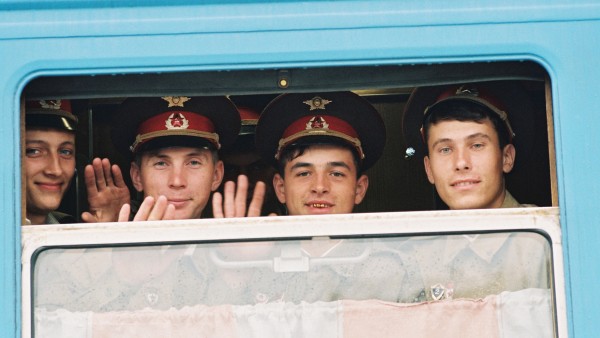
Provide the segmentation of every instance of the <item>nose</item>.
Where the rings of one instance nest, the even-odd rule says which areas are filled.
[[[328,175],[326,174],[315,174],[312,183],[312,190],[314,193],[321,194],[325,193],[329,191],[329,184]]]
[[[170,188],[182,188],[186,186],[187,181],[185,175],[184,168],[181,166],[174,165],[176,166],[173,166],[169,176],[169,181],[168,183]]]
[[[63,169],[61,164],[61,160],[58,154],[54,153],[49,155],[47,158],[48,159],[44,170],[44,173],[49,176],[59,176],[63,173]]]
[[[470,156],[467,150],[459,149],[455,151],[455,171],[470,170],[471,166],[470,162],[471,162]]]

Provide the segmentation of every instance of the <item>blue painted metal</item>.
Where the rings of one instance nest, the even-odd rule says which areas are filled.
[[[559,197],[564,244],[569,328],[570,336],[593,337],[600,331],[600,306],[596,293],[600,270],[596,258],[599,253],[600,225],[596,219],[597,195],[600,191],[600,162],[597,153],[600,135],[596,130],[600,125],[600,58],[600,2],[579,0],[461,1],[279,1],[205,1],[201,3],[181,0],[161,6],[159,1],[61,1],[57,2],[14,0],[0,4],[0,103],[0,156],[7,161],[0,168],[0,215],[5,223],[1,229],[0,262],[2,269],[0,280],[0,331],[3,337],[20,337],[20,314],[19,246],[20,208],[19,98],[24,86],[34,77],[52,74],[98,74],[243,69],[343,65],[408,64],[505,60],[534,60],[546,68],[552,82]]]

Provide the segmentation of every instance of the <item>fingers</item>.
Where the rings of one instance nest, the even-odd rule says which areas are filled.
[[[94,173],[95,178],[95,182],[98,190],[101,190],[106,187],[107,184],[103,168],[103,161],[99,158],[94,158],[91,165],[92,165]]]
[[[118,218],[118,222],[125,222],[129,221],[130,211],[130,205],[128,204],[124,204],[121,208],[119,212]]]
[[[223,191],[224,196],[223,209],[225,217],[229,218],[231,217],[235,217],[235,186],[236,188],[235,182],[229,181],[225,183]]]
[[[248,208],[248,212],[247,217],[256,217],[261,216],[261,212],[264,201],[266,190],[266,184],[261,181],[256,183],[252,199]]]
[[[234,213],[234,217],[242,217],[246,216],[247,190],[248,192],[248,180],[247,176],[243,175],[239,175],[237,183],[237,190],[235,196],[234,202],[235,206]]]
[[[94,158],[91,164],[87,165],[84,170],[84,176],[86,187],[88,194],[94,194],[103,189],[108,185],[106,184],[112,184],[112,179],[110,171],[110,163],[108,159]]]
[[[106,158],[105,158],[101,160],[102,174],[104,178],[106,186],[110,186],[113,185],[113,180],[111,170],[111,166],[110,161]]]
[[[166,197],[161,195],[156,200],[151,196],[146,197],[142,203],[140,207],[133,220],[134,221],[150,221],[168,219],[174,219],[175,207],[169,204]]]
[[[91,213],[87,212],[83,212],[81,216],[82,221],[86,223],[94,223],[97,221],[96,219]]]
[[[115,164],[113,164],[111,168],[112,170],[112,177],[114,178],[114,182],[116,186],[121,187],[126,187],[126,184],[123,177],[122,172],[119,166]]]
[[[231,181],[226,182],[223,189],[223,194],[217,193],[213,194],[213,215],[215,218],[232,217],[255,217],[260,216],[266,192],[266,186],[264,182],[258,182],[255,186],[252,200],[246,211],[249,185],[248,177],[244,175],[238,175],[237,185]]]
[[[213,193],[212,202],[213,217],[216,218],[224,218],[223,209],[223,195],[218,192]]]
[[[84,179],[88,196],[97,194],[98,190],[96,182],[95,171],[92,165],[86,165],[84,169]]]

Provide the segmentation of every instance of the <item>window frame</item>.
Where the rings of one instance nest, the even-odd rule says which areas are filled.
[[[295,239],[326,236],[335,237],[389,236],[396,235],[406,236],[423,235],[481,233],[500,231],[528,231],[540,233],[549,240],[552,254],[553,294],[556,334],[561,337],[567,336],[566,306],[564,272],[561,232],[559,221],[559,209],[554,207],[449,211],[431,211],[376,213],[315,216],[288,216],[270,217],[137,222],[60,225],[45,225],[22,227],[22,337],[32,337],[32,273],[36,252],[51,247],[66,247],[107,246],[189,243],[260,240]],[[482,217],[487,221],[484,231],[481,224]]]

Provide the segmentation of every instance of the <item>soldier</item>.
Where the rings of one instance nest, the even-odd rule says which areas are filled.
[[[69,100],[38,100],[26,102],[25,171],[26,201],[26,223],[31,224],[47,224],[70,223],[75,221],[73,217],[56,211],[75,174],[75,133],[77,125],[77,117],[71,113],[71,104]]]
[[[531,107],[523,91],[514,86],[500,83],[483,83],[458,86],[419,88],[413,93],[406,107],[404,129],[408,144],[417,150],[417,157],[422,157],[429,182],[434,185],[443,202],[451,209],[475,209],[480,208],[515,207],[520,205],[505,188],[504,175],[512,171],[514,166],[518,147],[523,155],[527,152],[531,143],[532,131],[526,129],[532,114]],[[508,118],[508,112],[515,123],[520,133],[516,134]]]
[[[271,102],[262,113],[257,126],[256,135],[256,145],[264,159],[278,169],[273,179],[273,184],[278,200],[285,205],[288,215],[351,213],[355,205],[361,203],[365,196],[369,181],[364,172],[374,164],[382,154],[386,136],[384,124],[378,112],[365,100],[352,92],[337,92],[335,93],[282,94]],[[228,215],[244,216],[244,210],[237,208]],[[225,201],[235,199],[231,190],[230,195],[225,197]],[[217,204],[215,215],[223,215]]]
[[[433,184],[442,201],[451,209],[475,209],[524,207],[506,189],[504,176],[513,169],[518,148],[525,152],[531,136],[527,123],[533,112],[523,89],[514,83],[497,82],[469,84],[459,86],[418,88],[413,93],[406,107],[404,119],[404,128],[407,144],[416,148],[416,156],[422,156],[429,183]],[[406,301],[438,300],[452,298],[478,298],[504,291],[514,291],[530,288],[548,289],[549,285],[549,245],[542,236],[527,232],[499,233],[470,235],[432,236],[425,238],[416,238],[403,248],[407,262],[414,261],[421,279],[412,284],[413,293]]]
[[[133,220],[181,219],[200,218],[211,194],[221,183],[224,173],[223,162],[219,160],[218,151],[223,146],[228,146],[236,139],[240,126],[240,118],[236,108],[231,101],[224,97],[198,97],[168,96],[157,98],[128,98],[121,104],[117,118],[118,123],[113,131],[113,139],[118,149],[132,158],[130,173],[134,188],[147,198],[141,206]],[[126,205],[118,219],[127,221],[130,207]]]
[[[216,190],[224,175],[223,163],[218,156],[218,150],[234,141],[240,128],[240,119],[237,109],[227,97],[198,97],[168,96],[153,98],[128,98],[120,106],[112,136],[117,149],[132,159],[130,172],[133,185],[145,198],[135,216],[133,221],[200,218],[212,191]],[[205,266],[195,266],[190,257],[195,250],[194,246],[168,246],[154,247],[90,249],[86,252],[67,253],[57,252],[55,257],[47,257],[51,262],[50,267],[38,275],[49,287],[43,288],[37,296],[38,305],[50,308],[58,306],[73,310],[109,311],[139,309],[149,307],[165,309],[171,307],[199,303],[205,293],[206,281]],[[90,171],[90,176],[97,177],[89,183],[101,186],[103,177],[111,176],[110,163],[96,163],[101,165]],[[130,204],[125,204],[119,213],[119,221],[129,221]],[[100,207],[110,210],[101,210],[104,215],[113,214],[112,205]]]
[[[262,157],[278,170],[273,179],[273,184],[278,200],[286,206],[288,215],[319,215],[351,213],[355,205],[363,202],[369,182],[365,171],[374,165],[382,154],[386,138],[385,126],[378,112],[368,101],[351,92],[324,92],[326,93],[283,94],[274,99],[262,112],[256,130],[256,145]],[[398,300],[405,276],[402,262],[384,242],[367,240],[363,243],[334,239],[320,239],[299,242],[300,256],[312,262],[328,261],[334,263],[310,265],[309,271],[282,274],[269,268],[260,268],[241,270],[217,269],[207,292],[207,301],[212,304],[268,302],[276,300],[299,302],[332,301],[345,298],[364,299]],[[268,251],[268,243],[249,243],[254,246],[228,246],[221,253],[223,257],[231,259],[235,263],[249,259],[259,259],[260,255],[267,257],[274,253]],[[370,254],[359,264],[351,263],[341,264],[344,258],[360,256],[365,250],[370,250]],[[373,285],[373,274],[386,281],[388,286]],[[234,197],[232,188],[224,197],[226,201],[240,196],[240,189]],[[244,217],[244,209],[235,207],[235,215]],[[225,204],[225,209],[232,206],[241,205],[234,203]],[[218,210],[218,203],[212,207]]]

